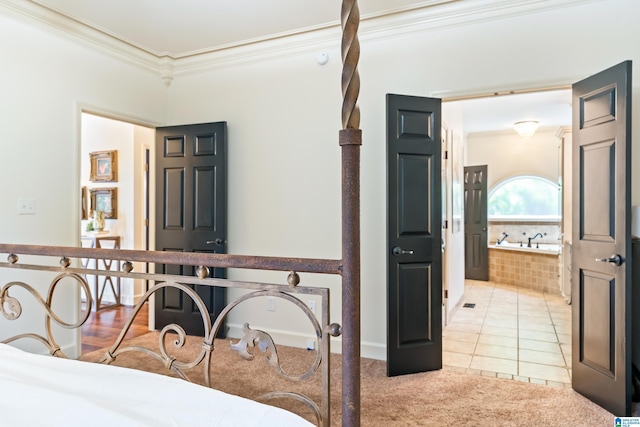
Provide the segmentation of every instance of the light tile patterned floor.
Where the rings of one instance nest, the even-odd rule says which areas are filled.
[[[571,387],[571,308],[560,295],[553,295],[490,282],[467,280],[465,286],[465,303],[475,304],[474,308],[461,307],[443,330],[443,364],[448,368],[474,374],[497,377],[561,387]]]

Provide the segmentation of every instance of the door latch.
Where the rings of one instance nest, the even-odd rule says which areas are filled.
[[[405,255],[410,255],[414,254],[414,251],[412,250],[405,250],[397,246],[393,248],[392,249],[392,254],[396,256]]]
[[[613,254],[615,255],[612,255],[608,258],[596,258],[595,260],[596,262],[600,262],[611,263],[617,266],[618,266],[622,265],[624,261],[622,257],[617,254]]]

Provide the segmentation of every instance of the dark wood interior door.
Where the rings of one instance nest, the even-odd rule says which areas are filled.
[[[631,153],[631,62],[627,61],[588,78],[573,85],[573,109],[572,132],[573,179],[572,280],[572,386],[577,391],[617,416],[629,416],[631,412],[631,261],[630,213]]]
[[[488,222],[487,177],[487,164],[477,166],[468,166],[464,168],[464,205],[465,259],[465,279],[489,281],[488,263]]]
[[[156,128],[156,251],[226,253],[226,122]],[[177,323],[184,327],[188,334],[202,335],[204,331],[201,315],[193,301],[183,292],[175,289],[165,288],[156,294],[155,307],[155,328],[160,329],[170,323]],[[216,317],[225,306],[225,288],[203,286],[193,286],[205,303],[212,317]],[[195,267],[178,265],[156,265],[156,271],[164,273],[195,276]],[[210,277],[224,277],[225,270],[211,268]],[[223,326],[221,334],[225,332]]]
[[[441,188],[441,99],[393,95],[387,95],[387,131],[388,265],[388,296],[387,371],[389,376],[441,369],[442,365],[442,263],[441,240],[442,233]]]

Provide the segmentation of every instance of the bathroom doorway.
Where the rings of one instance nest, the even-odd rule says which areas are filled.
[[[523,380],[545,381],[560,387],[570,383],[571,346],[570,341],[571,312],[570,295],[563,283],[570,272],[562,256],[562,245],[570,249],[570,232],[565,237],[566,220],[563,216],[563,193],[565,180],[564,159],[564,146],[571,147],[571,90],[567,89],[499,95],[477,98],[446,101],[443,105],[456,113],[453,127],[462,129],[464,167],[487,164],[488,191],[509,180],[528,176],[543,179],[556,187],[558,211],[554,218],[537,218],[522,216],[518,218],[498,218],[489,214],[488,244],[515,245],[514,251],[509,253],[490,249],[490,281],[464,280],[464,304],[459,305],[445,329],[443,363],[447,365]],[[556,256],[542,255],[553,264],[554,271],[548,273],[544,284],[538,272],[529,272],[532,280],[521,280],[525,261],[517,258],[533,256],[521,250],[526,250],[531,237],[534,246],[555,245]],[[514,123],[528,120],[538,121],[538,126],[533,136],[523,137],[516,134]],[[511,272],[504,264],[509,258],[514,265]],[[519,364],[526,369],[513,371]],[[509,274],[496,275],[498,269]],[[532,375],[519,375],[528,372]]]

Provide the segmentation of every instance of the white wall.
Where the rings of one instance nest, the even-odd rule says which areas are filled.
[[[115,111],[124,116],[130,116],[149,123],[159,123],[165,121],[166,105],[166,86],[155,74],[104,55],[97,50],[74,43],[69,40],[0,15],[0,62],[1,66],[0,93],[0,115],[2,119],[3,138],[0,142],[0,181],[4,182],[0,196],[0,240],[7,243],[78,246],[80,242],[80,111],[86,106],[98,106],[105,111]],[[24,297],[25,328],[41,332],[44,322],[39,310],[29,297]],[[20,197],[34,198],[36,205],[36,215],[17,215],[17,204]],[[60,313],[75,312],[72,308],[78,300],[76,290],[61,294]],[[74,348],[78,336],[64,336],[59,342],[63,349]],[[4,285],[16,275],[0,269],[0,286]],[[17,330],[3,322],[0,335],[7,336]],[[49,280],[32,283],[45,293]],[[52,265],[57,265],[57,260],[51,260]]]
[[[323,67],[316,64],[314,51],[279,59],[219,69],[215,72],[177,78],[170,87],[170,125],[212,121],[228,121],[228,253],[236,254],[339,259],[341,255],[340,176],[340,149],[338,143],[338,131],[340,127],[340,88],[335,84],[340,72],[337,52],[332,49],[330,63]],[[266,311],[266,303],[256,303],[244,304],[234,311],[229,324],[233,336],[246,320],[254,327],[264,328],[270,331],[293,331],[293,335],[300,336],[298,344],[304,345],[310,330],[288,312],[277,306],[276,315]],[[323,275],[301,274],[301,284],[330,286],[332,295],[332,321],[341,322],[339,277]],[[237,280],[257,280],[285,284],[287,272],[234,271],[228,271],[228,277]],[[331,107],[319,114],[315,104],[326,106],[329,98]],[[362,337],[366,341],[375,338],[371,335]],[[385,319],[379,319],[380,327],[384,327]],[[238,296],[237,292],[230,292],[231,297]],[[363,191],[363,198],[372,197]]]
[[[447,205],[446,212],[447,228],[443,230],[443,237],[445,244],[445,251],[443,255],[443,285],[446,290],[444,302],[445,315],[444,324],[448,324],[464,301],[465,279],[465,261],[464,257],[465,249],[463,206],[464,159],[465,154],[463,133],[464,123],[461,107],[459,103],[444,102],[442,106],[443,123],[447,130],[446,147],[447,153],[446,160],[444,160],[446,179],[446,201]]]
[[[226,120],[229,124],[229,249],[230,253],[340,258],[340,152],[337,142],[340,117],[339,35],[327,40],[325,31],[311,47],[248,61],[222,63],[207,71],[182,71],[176,74],[165,101],[166,88],[158,76],[1,17],[0,38],[12,42],[0,44],[3,78],[0,82],[0,108],[6,120],[0,151],[0,176],[12,184],[4,187],[0,209],[0,236],[10,242],[74,245],[78,240],[78,105],[84,103],[152,123],[173,124]],[[636,22],[640,12],[640,2],[629,0],[583,2],[542,12],[526,12],[520,16],[467,23],[488,15],[476,14],[419,22],[402,27],[402,34],[391,26],[395,17],[361,24],[361,105],[363,134],[362,161],[362,331],[363,355],[384,358],[386,342],[385,93],[444,96],[568,84],[627,59],[635,60],[633,102],[639,106],[638,73],[640,28]],[[339,322],[339,278],[303,274],[302,283],[328,285],[332,290],[332,318]],[[36,197],[39,215],[28,217],[15,215],[15,206],[19,196]],[[263,279],[284,282],[287,274],[232,271],[230,277],[238,279]],[[297,331],[287,317],[262,322],[276,329]],[[327,49],[332,59],[324,68],[314,63],[317,51]],[[633,204],[640,204],[640,172],[634,174]],[[34,181],[53,165],[70,165],[59,169],[59,174]],[[640,108],[634,108],[634,130],[640,122]],[[261,322],[248,312],[245,320]],[[639,150],[634,150],[634,164],[638,162]],[[543,2],[541,8],[558,3]]]

